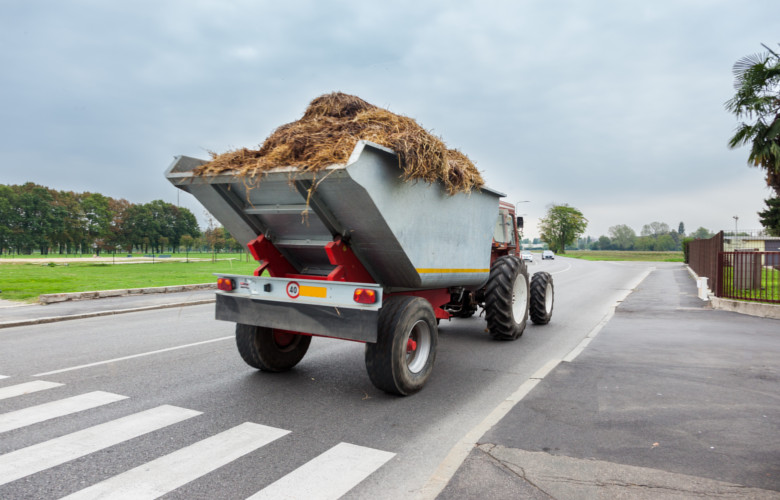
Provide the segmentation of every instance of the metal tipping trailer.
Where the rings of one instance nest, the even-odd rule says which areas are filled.
[[[432,372],[437,346],[438,320],[472,316],[479,306],[484,306],[490,334],[497,339],[516,339],[521,335],[530,312],[532,321],[545,324],[551,317],[553,302],[552,278],[546,273],[536,273],[530,285],[527,270],[517,255],[519,247],[514,207],[498,199],[504,195],[488,188],[450,195],[438,184],[400,180],[397,156],[392,150],[360,140],[346,164],[330,166],[319,172],[301,172],[293,167],[276,168],[254,179],[228,173],[212,176],[194,176],[193,169],[207,162],[184,156],[177,157],[165,174],[170,182],[195,196],[238,241],[247,246],[259,265],[253,276],[219,274],[215,318],[236,323],[237,350],[248,365],[266,371],[285,371],[296,365],[304,356],[314,335],[364,342],[366,367],[373,385],[385,391],[406,396],[421,389]]]

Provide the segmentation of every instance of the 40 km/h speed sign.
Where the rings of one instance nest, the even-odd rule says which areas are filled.
[[[294,281],[292,281],[287,284],[286,290],[288,296],[293,299],[297,298],[300,294],[300,287],[298,283]]]

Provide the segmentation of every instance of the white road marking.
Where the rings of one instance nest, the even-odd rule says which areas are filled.
[[[554,275],[569,271],[572,267],[571,263],[566,265],[568,266],[564,269],[549,273],[552,275]]]
[[[585,349],[593,339],[613,317],[616,311],[617,306],[629,296],[650,273],[654,271],[657,267],[650,267],[643,273],[631,284],[628,287],[621,296],[617,299],[615,304],[596,326],[594,327],[578,345],[563,358],[563,362],[573,362]]]
[[[136,500],[157,498],[216,469],[225,465],[289,433],[290,431],[247,422],[121,474],[65,497],[70,500],[82,500],[106,498]]]
[[[222,341],[229,339],[234,339],[234,336],[227,336],[205,341],[188,344],[142,353],[101,361],[82,365],[50,371],[33,375],[33,376],[38,377],[46,376],[93,367],[116,362],[148,356],[201,345]]]
[[[0,485],[2,485],[103,449],[201,414],[201,412],[172,406],[164,405],[79,431],[15,451],[0,456]]]
[[[337,500],[396,455],[388,452],[345,443],[340,443],[252,496],[247,500]]]
[[[15,397],[26,394],[40,391],[61,386],[64,384],[44,381],[33,381],[2,388],[0,388],[0,400]]]
[[[578,356],[592,339],[606,324],[613,315],[618,304],[622,301],[656,268],[652,266],[636,279],[616,302],[609,313],[588,333],[581,343],[562,359],[551,359],[533,375],[519,386],[516,391],[501,403],[481,422],[456,443],[421,490],[417,498],[426,500],[436,498],[444,488],[484,434],[495,425],[560,363],[566,361],[571,361]],[[568,271],[571,267],[570,263],[567,268],[557,273]]]
[[[0,374],[0,379],[10,378],[8,377],[10,376],[1,375]]]
[[[125,399],[125,396],[99,391],[88,393],[8,413],[0,414],[0,433],[5,432],[59,417],[82,411]]]

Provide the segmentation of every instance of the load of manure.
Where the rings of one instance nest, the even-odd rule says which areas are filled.
[[[485,184],[479,172],[466,155],[455,149],[448,149],[441,139],[428,132],[410,118],[398,115],[373,105],[355,96],[336,92],[317,97],[312,101],[301,119],[279,127],[269,136],[258,150],[243,148],[221,154],[211,153],[213,160],[195,169],[195,175],[208,176],[229,172],[245,177],[256,177],[273,168],[293,166],[300,171],[320,171],[331,164],[346,164],[358,140],[366,140],[389,148],[397,153],[402,177],[406,181],[442,182],[449,193],[468,192]]]

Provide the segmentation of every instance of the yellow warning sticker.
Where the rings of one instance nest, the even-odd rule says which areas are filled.
[[[319,298],[327,298],[327,287],[309,286],[300,286],[300,296]]]

